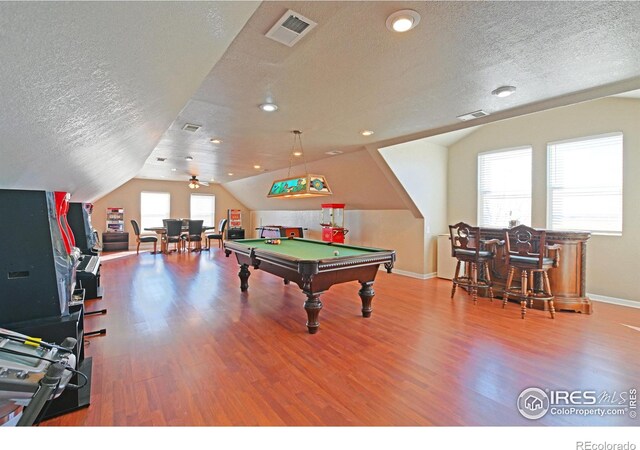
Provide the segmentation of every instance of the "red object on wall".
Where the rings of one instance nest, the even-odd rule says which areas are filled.
[[[63,239],[64,244],[68,254],[71,254],[72,247],[75,246],[75,239],[70,227],[69,226],[66,218],[69,207],[70,193],[64,192],[54,192],[56,207],[56,217]]]

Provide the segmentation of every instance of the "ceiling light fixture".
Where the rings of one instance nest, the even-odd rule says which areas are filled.
[[[401,10],[396,12],[395,12],[388,17],[386,21],[386,25],[389,30],[395,32],[399,32],[399,33],[408,31],[414,28],[419,24],[421,17],[416,11],[410,10]]]
[[[188,161],[192,161],[194,158],[191,156],[186,156],[184,159]]]
[[[364,130],[359,133],[363,136],[370,136],[374,134],[374,131],[368,130]]]
[[[235,175],[233,174],[235,173],[230,172],[226,175],[231,176]]]
[[[210,141],[211,143],[216,144],[221,144],[223,141],[221,139],[215,138],[211,138]]]
[[[292,177],[290,176],[292,161],[290,156],[290,164],[287,178],[283,179],[275,180],[272,184],[267,197],[282,198],[299,198],[321,196],[331,195],[332,193],[327,183],[326,178],[322,175],[313,175],[308,173],[306,165],[306,160],[304,160],[305,174],[300,176]],[[298,130],[293,130],[293,144],[291,154],[292,156],[298,153],[304,156],[301,139],[302,132]]]
[[[255,169],[259,169],[262,167],[259,165],[254,165],[253,168]]]
[[[501,86],[491,92],[492,95],[502,98],[507,97],[511,95],[516,91],[516,87],[512,86]]]
[[[196,176],[194,175],[193,175],[190,180],[188,186],[191,189],[197,189],[200,187],[200,183]]]
[[[260,109],[266,112],[273,112],[277,110],[278,108],[278,106],[276,104],[272,103],[264,103],[260,105],[259,104]]]

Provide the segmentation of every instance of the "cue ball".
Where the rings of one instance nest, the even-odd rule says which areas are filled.
[[[339,254],[339,251],[337,250],[332,253],[336,256],[340,255]]]

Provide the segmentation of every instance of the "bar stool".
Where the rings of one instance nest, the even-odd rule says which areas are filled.
[[[556,244],[550,246],[546,244],[546,232],[542,230],[537,230],[524,225],[520,225],[513,228],[505,230],[505,240],[506,246],[505,261],[509,269],[507,280],[503,296],[503,309],[506,305],[509,297],[519,299],[521,303],[521,318],[525,318],[528,300],[531,309],[534,299],[542,300],[550,312],[551,318],[555,319],[554,297],[551,291],[547,270],[558,266],[560,255],[560,246]],[[516,269],[520,271],[520,286],[512,286]],[[538,274],[537,279],[534,274]]]
[[[452,288],[451,297],[453,299],[457,286],[462,286],[470,290],[474,305],[477,304],[477,294],[478,288],[483,288],[488,290],[489,296],[492,302],[494,297],[492,287],[492,283],[489,266],[489,262],[494,256],[494,252],[486,249],[500,242],[496,239],[485,241],[480,240],[480,228],[471,226],[463,222],[460,222],[454,225],[449,225],[452,254],[457,260],[456,268]],[[461,263],[465,263],[465,270],[463,275],[460,275]],[[480,277],[478,268],[480,268]]]

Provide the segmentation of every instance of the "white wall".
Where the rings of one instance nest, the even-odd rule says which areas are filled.
[[[402,185],[423,217],[423,273],[430,274],[436,271],[437,243],[437,234],[447,233],[447,226],[446,215],[447,207],[446,203],[448,151],[446,147],[429,142],[423,139],[395,145],[380,149],[379,152]]]

